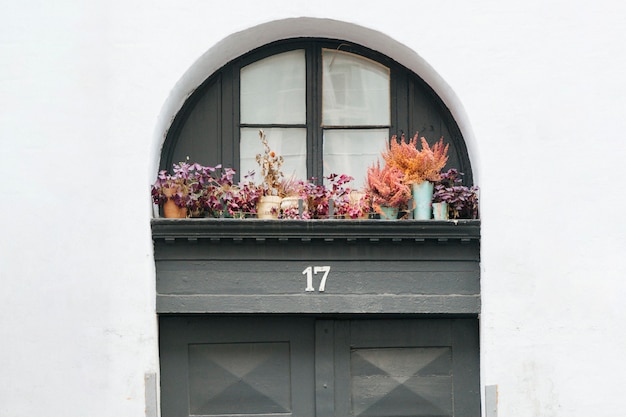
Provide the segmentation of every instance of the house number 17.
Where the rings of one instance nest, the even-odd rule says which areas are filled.
[[[330,266],[309,266],[303,270],[302,274],[307,276],[307,283],[305,291],[308,292],[312,292],[316,290],[313,286],[313,274],[317,274],[323,272],[324,274],[321,280],[318,290],[320,292],[325,292],[325,286],[328,275],[330,271]]]

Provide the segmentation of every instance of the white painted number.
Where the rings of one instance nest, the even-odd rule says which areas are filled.
[[[315,266],[314,269],[314,273],[316,274],[319,272],[324,272],[324,274],[319,287],[319,292],[324,292],[327,278],[330,271],[330,266]]]
[[[312,285],[312,268],[313,267],[309,266],[301,273],[307,275],[307,285],[305,291],[310,292],[314,291],[314,287]]]
[[[312,292],[316,290],[313,286],[313,274],[317,274],[321,272],[325,272],[321,280],[320,285],[318,289],[319,292],[324,292],[327,278],[330,271],[330,266],[315,266],[313,267],[309,266],[303,270],[302,274],[307,276],[307,284],[305,290],[307,292]]]

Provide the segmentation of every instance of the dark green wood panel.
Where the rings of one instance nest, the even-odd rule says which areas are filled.
[[[430,145],[443,137],[445,144],[449,144],[448,161],[445,169],[454,168],[465,174],[464,179],[466,185],[473,185],[473,176],[466,146],[457,123],[453,118],[449,110],[432,89],[417,77],[409,77],[407,82],[408,100],[408,114],[410,130],[406,133],[407,139],[412,137],[418,132],[420,137],[425,137]]]
[[[479,272],[477,262],[448,262],[372,261],[344,261],[319,259],[312,261],[186,261],[159,261],[157,268],[157,293],[162,294],[297,294],[305,292],[307,278],[303,271],[314,263],[330,267],[325,284],[325,294],[479,294]],[[324,273],[313,274],[313,286],[318,290]]]
[[[323,239],[314,241],[295,239],[277,239],[209,240],[178,241],[174,244],[167,242],[156,242],[155,247],[155,259],[160,260],[244,260],[248,261],[270,259],[287,261],[308,260],[332,260],[337,261],[346,259],[392,261],[412,260],[417,261],[476,261],[479,255],[478,242],[428,242],[381,240],[350,241],[344,237],[329,241]]]
[[[469,315],[474,316],[480,313],[480,297],[476,295],[384,295],[336,295],[313,293],[305,294],[281,295],[157,295],[156,308],[158,313],[241,313],[248,314],[253,313],[322,314],[326,313],[381,314],[442,314]]]
[[[189,377],[188,378],[190,415],[235,415],[244,414],[251,415],[272,414],[276,413],[287,414],[292,412],[290,373],[290,342],[265,342],[257,343],[250,342],[246,343],[205,343],[189,344],[188,349]]]
[[[478,314],[480,307],[479,240],[474,223],[402,222],[299,221],[285,222],[226,221],[202,219],[175,222],[158,220],[153,221],[157,278],[157,308],[159,312],[201,313],[205,312],[246,313],[280,312],[285,313],[386,313]],[[329,267],[324,290],[320,291],[324,273],[311,273],[309,286],[307,268]]]
[[[290,240],[271,239],[219,240],[180,241],[173,244],[166,242],[158,242],[155,246],[155,259],[160,260],[200,260],[204,259],[221,260],[244,260],[248,261],[270,259],[287,261],[308,260],[326,260],[365,259],[375,261],[398,261],[410,259],[416,261],[444,261],[448,260],[467,261],[476,261],[479,251],[478,242],[455,242],[447,244],[436,242],[417,242],[413,241],[395,242],[390,239],[380,240],[350,241],[345,238],[332,241],[320,240],[315,241],[301,240]]]
[[[223,162],[221,155],[221,137],[219,129],[222,124],[221,102],[220,102],[222,87],[221,77],[217,77],[200,90],[204,93],[194,95],[194,101],[186,105],[179,116],[180,120],[171,127],[176,130],[178,137],[176,145],[171,152],[162,169],[171,169],[172,164],[184,161],[189,157],[190,161],[212,166]]]
[[[279,414],[285,416],[314,416],[314,372],[312,359],[314,355],[313,319],[213,317],[180,317],[160,317],[160,345],[162,417],[178,417],[195,415],[210,416],[234,416],[243,414],[258,417]]]
[[[479,360],[478,351],[478,327],[476,319],[443,319],[421,320],[408,319],[404,320],[350,320],[350,330],[343,334],[344,341],[336,355],[338,361],[348,361],[350,365],[343,365],[343,370],[335,382],[338,392],[337,409],[342,411],[343,415],[380,417],[389,416],[449,416],[478,417],[480,413],[479,378],[477,373]],[[349,345],[349,353],[345,352],[345,345]]]
[[[478,319],[377,319],[370,316],[359,318],[332,318],[257,316],[253,317],[203,316],[160,316],[160,325],[162,417],[247,415],[254,416],[357,417],[424,416],[478,417],[480,413],[478,331]]]

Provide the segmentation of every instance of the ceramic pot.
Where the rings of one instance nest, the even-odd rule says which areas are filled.
[[[399,209],[395,207],[381,206],[379,208],[380,219],[383,220],[393,220],[397,219]]]
[[[448,208],[447,203],[443,202],[438,202],[440,203],[432,203],[433,213],[434,220],[448,220],[449,216],[448,215]]]
[[[259,198],[257,205],[257,218],[262,219],[278,219],[282,198],[278,196],[263,196]]]
[[[163,188],[163,194],[167,197],[167,201],[163,204],[163,213],[166,218],[187,218],[187,207],[178,207],[174,202],[171,197],[171,196],[177,192],[175,188]]]
[[[412,185],[412,197],[415,205],[414,212],[414,219],[421,220],[430,220],[432,215],[432,197],[434,188],[434,184],[429,181],[424,181],[421,183]]]

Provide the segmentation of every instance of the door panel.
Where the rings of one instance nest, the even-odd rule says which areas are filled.
[[[444,319],[406,319],[402,320],[353,320],[341,335],[344,339],[336,353],[337,366],[341,369],[336,377],[337,397],[337,415],[347,415],[359,417],[418,416],[480,416],[478,349],[478,329],[476,320]]]
[[[355,417],[414,416],[452,416],[452,366],[451,349],[448,347],[434,348],[377,348],[355,349],[351,351],[351,367],[352,413]]]
[[[290,342],[265,342],[263,343],[210,343],[189,345],[188,357],[189,365],[189,403],[190,414],[197,415],[264,414],[275,413],[289,413],[292,409],[290,391]],[[213,383],[207,384],[207,376],[210,376]]]
[[[161,379],[162,417],[201,416],[231,416],[244,414],[251,417],[274,415],[287,416],[314,416],[314,377],[313,358],[314,354],[313,319],[209,317],[169,317],[160,317]]]
[[[480,416],[478,366],[478,327],[476,319],[440,319],[346,320],[330,319],[318,320],[308,317],[167,317],[160,317],[161,345],[162,416],[266,416],[273,415],[303,417]]]

